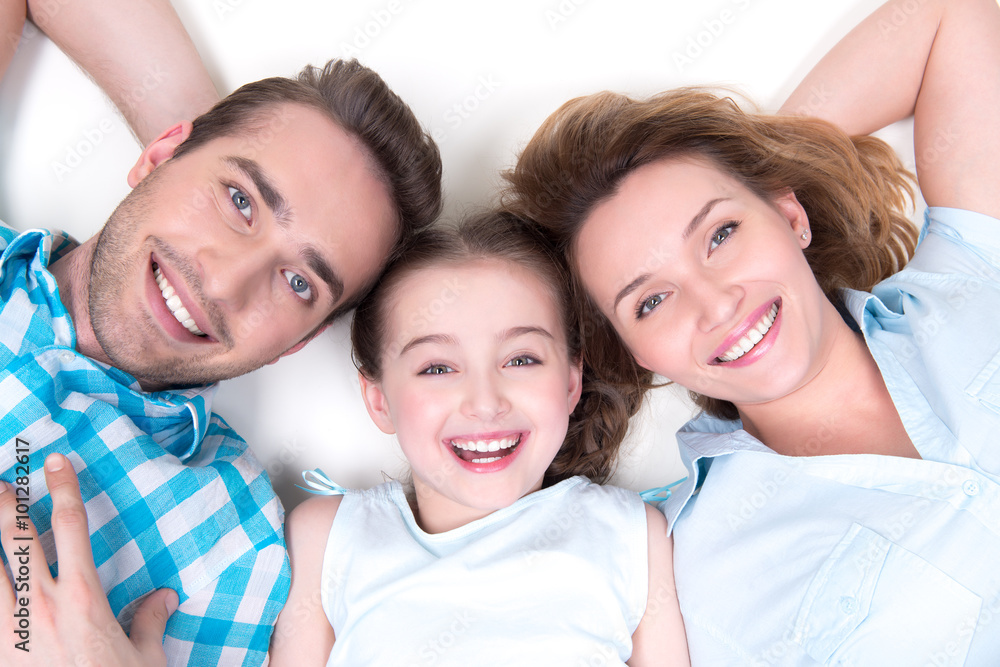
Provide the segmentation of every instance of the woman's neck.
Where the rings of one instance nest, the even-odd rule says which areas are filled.
[[[737,406],[746,430],[776,452],[791,456],[806,456],[865,453],[920,458],[907,433],[877,365],[862,336],[844,325],[834,333],[830,351],[817,373],[804,385],[789,395],[766,403]]]

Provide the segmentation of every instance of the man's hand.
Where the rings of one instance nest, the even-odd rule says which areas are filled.
[[[99,665],[103,667],[134,665],[149,667],[166,664],[162,638],[167,619],[177,606],[177,594],[168,588],[151,593],[135,613],[131,641],[118,624],[105,597],[93,560],[86,514],[75,473],[65,456],[54,454],[45,461],[45,475],[52,501],[52,525],[60,567],[58,581],[52,578],[35,530],[18,502],[17,489],[0,481],[0,539],[14,578],[13,586],[5,577],[0,577],[0,664],[12,666],[27,665]]]

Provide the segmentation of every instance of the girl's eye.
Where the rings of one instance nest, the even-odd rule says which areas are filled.
[[[532,365],[540,363],[538,360],[530,356],[522,355],[513,358],[505,364],[505,367],[518,367]]]
[[[250,198],[246,194],[234,187],[229,186],[228,191],[231,199],[234,205],[248,222],[251,219],[252,209]]]
[[[305,278],[298,274],[288,270],[281,271],[289,284],[292,290],[302,299],[307,301],[311,300],[312,296],[310,285]]]
[[[638,307],[636,313],[636,318],[641,318],[647,315],[659,305],[664,299],[664,294],[658,294],[650,297],[641,302]]]
[[[431,375],[440,375],[448,373],[453,372],[453,369],[443,364],[433,364],[420,372],[420,374]]]
[[[710,251],[713,251],[728,240],[731,235],[741,223],[735,222],[729,222],[715,230],[710,242]]]

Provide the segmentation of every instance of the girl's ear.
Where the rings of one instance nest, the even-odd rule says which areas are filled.
[[[574,410],[581,396],[582,390],[582,359],[576,359],[571,362],[569,370],[570,374],[569,379],[569,401],[568,405],[570,414]]]
[[[358,375],[364,402],[367,410],[373,421],[380,430],[387,434],[394,434],[395,430],[387,399],[381,388],[380,384],[368,378],[359,371]]]
[[[798,239],[800,245],[803,249],[807,247],[811,240],[810,226],[807,213],[797,199],[793,191],[789,190],[772,200],[772,204],[789,223],[792,231]]]

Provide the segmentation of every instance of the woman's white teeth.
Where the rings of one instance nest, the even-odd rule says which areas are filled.
[[[154,270],[154,277],[168,308],[177,321],[183,325],[188,331],[197,336],[207,336],[197,326],[190,314],[183,305],[180,299],[176,294],[174,289],[162,274],[158,266]]]
[[[774,303],[771,308],[761,319],[756,326],[752,328],[727,352],[718,358],[721,361],[726,362],[735,361],[751,350],[756,344],[760,342],[770,329],[774,322],[778,311],[778,304]]]

